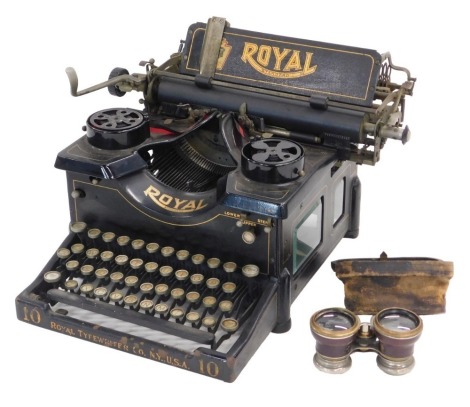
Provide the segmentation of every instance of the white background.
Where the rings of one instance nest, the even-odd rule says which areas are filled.
[[[468,229],[467,166],[469,152],[468,101],[468,21],[459,2],[357,1],[300,2],[210,1],[175,2],[135,1],[55,2],[44,0],[11,2],[2,6],[0,31],[1,177],[2,278],[1,297],[0,369],[6,378],[0,385],[2,403],[14,396],[17,404],[50,405],[176,405],[180,406],[277,404],[294,402],[298,405],[361,405],[403,406],[432,404],[468,405],[469,323]],[[77,69],[81,89],[106,79],[113,66],[124,66],[132,72],[143,72],[137,62],[153,57],[159,64],[176,51],[190,24],[214,16],[226,17],[233,27],[392,52],[394,63],[408,67],[418,79],[414,96],[407,101],[406,121],[412,131],[412,140],[405,146],[389,140],[377,167],[359,167],[363,187],[360,236],[354,240],[344,239],[292,306],[293,328],[282,336],[271,333],[233,385],[21,323],[15,319],[14,297],[34,279],[66,235],[69,217],[64,173],[53,168],[56,154],[83,134],[81,128],[89,114],[104,108],[118,106],[137,107],[137,92],[117,100],[104,91],[80,98],[71,98],[64,69],[69,65]],[[411,374],[401,377],[387,376],[376,367],[374,354],[354,354],[352,370],[339,377],[318,372],[311,363],[315,345],[309,330],[309,316],[320,308],[343,305],[343,286],[331,269],[330,260],[353,257],[375,257],[385,250],[389,256],[427,256],[455,262],[455,276],[449,285],[446,314],[424,317],[424,332],[415,349],[416,367]]]

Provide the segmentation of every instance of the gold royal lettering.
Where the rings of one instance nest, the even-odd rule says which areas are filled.
[[[76,334],[73,328],[67,327],[63,325],[57,323],[53,321],[51,321],[50,324],[50,328],[56,331],[72,336],[76,336]]]
[[[318,65],[312,65],[313,52],[305,52],[305,56],[303,64],[300,50],[293,50],[288,48],[282,49],[265,45],[258,46],[256,43],[245,42],[244,50],[241,57],[242,61],[249,64],[257,71],[264,75],[275,78],[283,78],[287,79],[298,78],[312,74],[316,71]],[[273,65],[273,69],[268,68],[269,65]],[[273,60],[272,56],[275,55]]]
[[[177,198],[165,193],[163,193],[154,186],[149,186],[144,192],[145,196],[149,197],[155,204],[164,209],[168,211],[179,213],[189,213],[193,212],[198,211],[208,206],[204,199],[196,200],[186,200]]]

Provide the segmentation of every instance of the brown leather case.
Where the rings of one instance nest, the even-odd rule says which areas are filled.
[[[345,306],[357,314],[374,314],[385,308],[392,307],[400,307],[409,309],[419,314],[436,314],[445,312],[446,300],[446,293],[449,283],[453,275],[453,263],[432,258],[388,258],[385,252],[379,258],[345,259],[333,261],[331,265],[337,276],[344,284],[345,296]]]

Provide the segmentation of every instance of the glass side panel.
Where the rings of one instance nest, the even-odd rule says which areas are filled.
[[[345,184],[345,180],[344,178],[336,185],[334,193],[334,201],[333,206],[334,204],[333,210],[334,208],[333,217],[333,224],[337,224],[335,223],[340,219],[344,212],[344,198]]]
[[[313,206],[311,211],[296,227],[294,231],[293,243],[294,245],[294,262],[293,269],[295,274],[299,269],[302,264],[317,247],[320,243],[322,238],[323,214],[323,205],[322,200],[318,200]]]

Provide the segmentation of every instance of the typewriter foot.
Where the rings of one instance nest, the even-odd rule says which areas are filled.
[[[292,325],[292,323],[291,319],[287,320],[287,321],[277,324],[272,331],[274,333],[284,333],[289,331]]]
[[[359,235],[359,229],[354,229],[356,230],[349,230],[345,235],[346,238],[350,238],[354,239],[358,237]]]
[[[352,180],[351,203],[351,217],[348,231],[345,235],[346,238],[357,238],[359,234],[360,224],[360,213],[361,191],[361,183],[358,177],[356,177]]]

